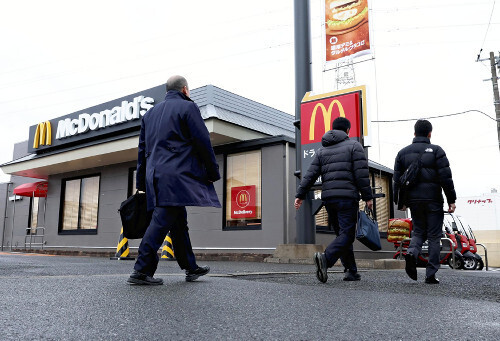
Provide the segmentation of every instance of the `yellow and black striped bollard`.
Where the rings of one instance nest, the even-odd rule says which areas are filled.
[[[121,229],[120,238],[117,246],[116,253],[114,257],[110,257],[111,260],[133,260],[136,258],[132,257],[129,257],[129,254],[128,239],[124,237],[123,232],[123,226]]]
[[[169,260],[171,261],[176,260],[174,254],[172,242],[172,240],[170,236],[170,233],[169,232],[165,238],[162,249],[161,258],[163,260]]]

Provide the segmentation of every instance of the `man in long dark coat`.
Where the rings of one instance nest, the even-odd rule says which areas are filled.
[[[128,282],[132,284],[157,285],[163,284],[163,279],[153,278],[159,261],[158,250],[169,231],[171,236],[176,258],[180,267],[186,271],[186,281],[192,281],[210,272],[209,266],[199,267],[194,256],[188,232],[186,206],[206,206],[221,207],[212,182],[221,179],[208,132],[198,107],[189,97],[190,93],[186,79],[180,76],[171,76],[166,83],[167,93],[164,101],[156,105],[145,114],[142,120],[139,143],[136,185],[138,190],[146,191],[148,210],[153,210],[152,219],[139,247],[138,258]]]

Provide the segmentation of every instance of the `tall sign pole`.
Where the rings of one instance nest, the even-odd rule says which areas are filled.
[[[295,120],[296,167],[297,170],[296,175],[304,175],[307,169],[300,169],[302,157],[301,152],[301,142],[300,119],[301,102],[306,92],[312,91],[312,82],[311,65],[312,61],[311,54],[310,25],[310,21],[309,0],[294,0],[294,39],[295,69]],[[296,220],[297,224],[297,244],[315,244],[315,228],[314,217],[312,213],[312,197],[308,193],[301,207],[297,212]],[[297,187],[301,179],[297,178]]]

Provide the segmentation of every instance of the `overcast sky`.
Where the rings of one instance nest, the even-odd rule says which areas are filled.
[[[28,139],[29,126],[164,83],[171,74],[183,74],[193,88],[211,84],[294,115],[293,0],[213,1],[200,0],[168,1],[26,1],[2,1],[3,18],[0,22],[0,112],[1,164],[12,159],[13,144]],[[494,6],[494,0],[422,0],[416,1],[370,0],[373,54],[355,59],[363,62],[355,65],[356,85],[368,85],[369,111],[372,120],[396,120],[452,114],[469,110],[479,110],[495,118],[492,87],[489,62],[476,62],[477,55],[483,47],[481,58],[489,58],[489,51],[500,52],[500,3]],[[496,122],[476,112],[431,120],[434,127],[432,142],[443,146],[450,161],[458,196],[480,195],[494,188],[500,190],[500,159]],[[412,142],[414,121],[409,122],[371,123],[372,145],[369,150],[369,158],[391,168],[398,150]],[[335,71],[325,71],[321,33],[323,27],[322,0],[310,0],[313,55],[313,92],[320,93],[336,90]],[[0,181],[8,181],[9,176],[0,174]]]

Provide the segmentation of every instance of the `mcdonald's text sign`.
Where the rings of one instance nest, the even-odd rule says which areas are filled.
[[[256,185],[247,186],[231,187],[231,219],[248,218],[254,218],[257,216],[256,203]]]

